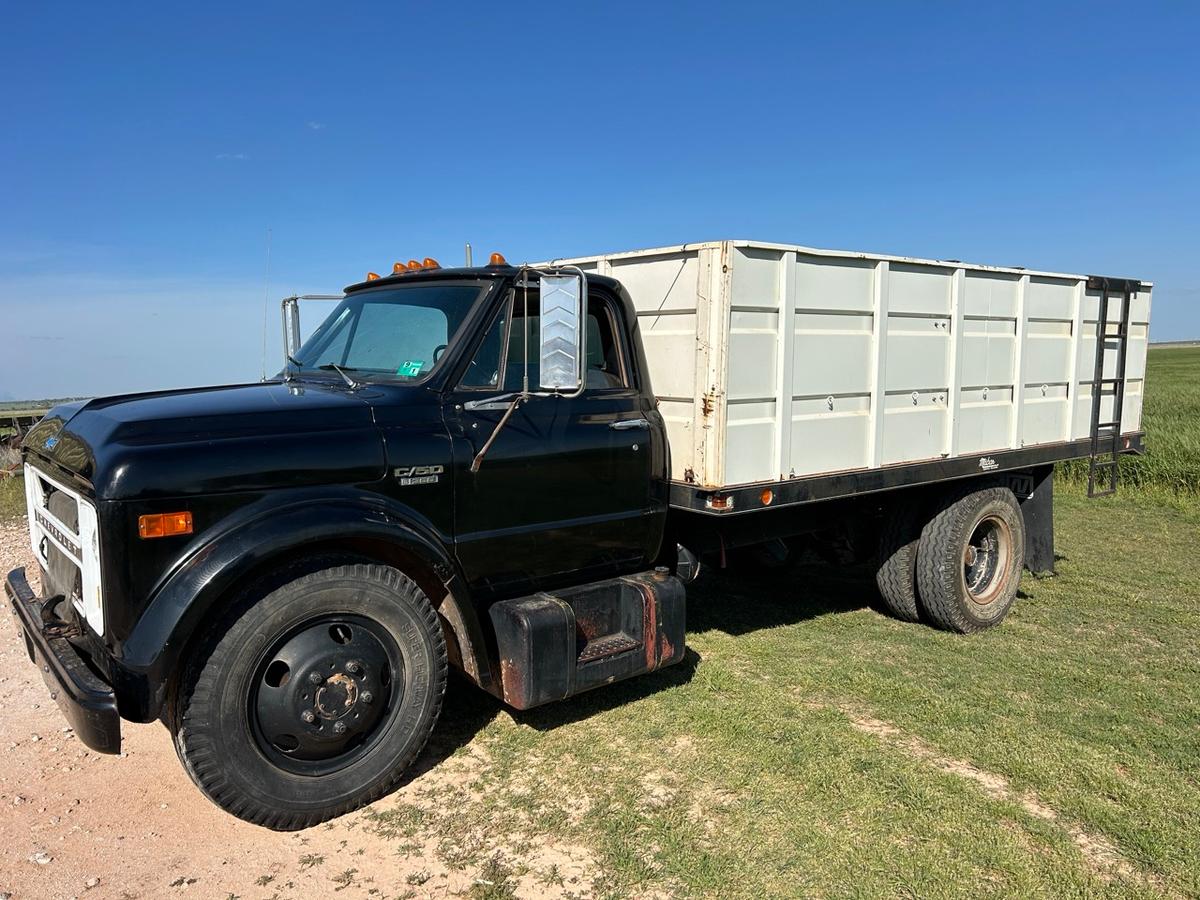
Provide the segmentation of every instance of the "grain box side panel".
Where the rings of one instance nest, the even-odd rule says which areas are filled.
[[[1025,335],[1023,384],[1019,395],[1024,406],[1021,422],[1020,447],[1065,441],[1068,437],[1069,390],[1071,377],[1069,369],[1072,356],[1073,327],[1078,281],[1034,276],[1028,279],[1025,301]]]
[[[749,247],[731,247],[728,254],[729,277],[727,367],[723,385],[716,385],[716,402],[724,405],[724,412],[723,480],[727,485],[779,479],[779,387],[784,345],[783,324],[785,307],[783,261],[789,255],[778,250]]]
[[[896,263],[888,266],[888,309],[883,338],[888,343],[882,388],[884,395],[881,405],[883,420],[879,463],[883,465],[942,457],[949,454],[949,411],[951,294],[954,269]]]
[[[794,333],[791,375],[786,386],[791,395],[789,452],[784,464],[784,477],[869,467],[874,354],[874,295],[876,268],[874,261],[797,254],[794,262],[795,298],[792,326]]]
[[[959,388],[960,396],[956,422],[958,454],[972,454],[1007,448],[1013,427],[1014,405],[1016,320],[1018,299],[1019,275],[966,270],[963,277],[960,356],[962,361]]]
[[[703,293],[701,281],[707,279],[706,249],[698,248],[658,256],[614,255],[605,257],[598,263],[598,272],[621,280],[634,301],[640,334],[645,348],[652,388],[659,401],[659,408],[666,424],[671,452],[671,477],[677,481],[693,477],[702,466],[697,457],[697,408],[701,405],[703,391],[697,376],[697,360],[705,354],[698,333],[700,322],[698,302]]]
[[[1129,332],[1127,348],[1126,379],[1121,428],[1123,433],[1140,430],[1143,406],[1146,357],[1148,346],[1151,289],[1145,287],[1131,296]],[[1091,422],[1099,324],[1100,291],[1087,290],[1084,296],[1075,372],[1076,386],[1072,424],[1072,438],[1079,439],[1089,437]],[[1113,335],[1104,340],[1102,378],[1116,378],[1118,359],[1118,339]],[[1115,385],[1101,388],[1100,422],[1111,421],[1114,413]],[[1121,298],[1110,294],[1108,310],[1109,333],[1118,331],[1121,312]]]

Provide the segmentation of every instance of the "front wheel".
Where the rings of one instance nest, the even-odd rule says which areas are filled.
[[[172,720],[176,750],[193,781],[215,803],[239,818],[279,830],[302,829],[374,801],[396,786],[430,736],[439,715],[446,682],[447,654],[439,620],[427,595],[405,574],[386,566],[359,564],[328,569],[296,579],[254,602],[235,608],[191,658],[181,683]]]

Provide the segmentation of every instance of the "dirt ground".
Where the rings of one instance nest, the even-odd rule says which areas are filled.
[[[483,752],[469,744],[435,766],[418,763],[416,776],[402,788],[369,808],[302,832],[280,834],[243,823],[208,803],[183,772],[164,726],[123,723],[124,752],[118,757],[93,753],[72,734],[20,642],[11,615],[4,614],[0,636],[0,734],[0,899],[205,897],[250,898],[508,896],[588,896],[593,867],[584,849],[546,845],[521,848],[519,856],[485,838],[503,862],[500,885],[486,866],[449,867],[436,852],[437,836],[417,834],[400,846],[371,813],[430,805],[444,789],[468,789],[474,773],[485,764]],[[35,575],[24,519],[0,524],[0,574],[22,564]],[[552,867],[563,883],[547,886],[537,875]]]

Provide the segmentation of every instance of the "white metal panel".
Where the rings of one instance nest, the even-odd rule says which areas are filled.
[[[1096,346],[1098,294],[1083,291],[1087,276],[757,242],[723,240],[568,260],[622,280],[634,299],[655,389],[672,443],[672,477],[710,486],[765,481],[1086,437],[1089,432]],[[1132,298],[1123,429],[1139,429],[1150,309],[1150,285]],[[1115,338],[1106,342],[1105,377],[1112,377],[1116,365]],[[1110,322],[1119,320],[1120,299],[1110,299]],[[1101,419],[1112,416],[1112,392],[1103,401]]]

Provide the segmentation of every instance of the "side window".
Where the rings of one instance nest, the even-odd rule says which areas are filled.
[[[499,384],[503,359],[504,337],[509,318],[509,305],[506,303],[485,336],[469,365],[461,381],[461,386],[465,388],[497,388]]]
[[[589,298],[586,343],[586,388],[619,388],[628,386],[622,363],[621,354],[614,328],[614,317],[607,303],[597,298]]]
[[[622,359],[621,347],[615,332],[613,315],[606,300],[592,295],[589,299],[586,326],[586,389],[620,388],[628,386]],[[536,295],[530,294],[527,311],[525,298],[518,296],[512,311],[512,326],[509,330],[507,352],[505,356],[503,387],[506,391],[522,389],[526,355],[528,355],[529,385],[536,391],[540,373],[538,351],[540,321]]]

